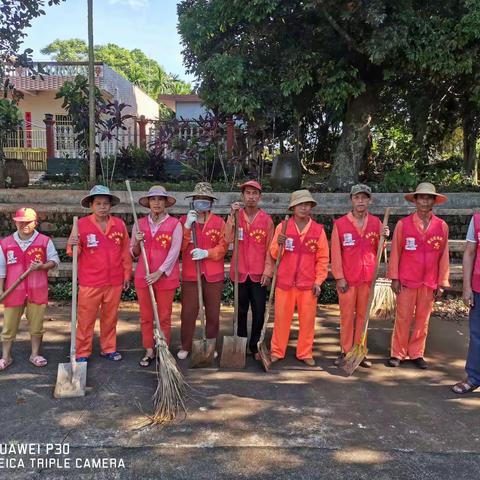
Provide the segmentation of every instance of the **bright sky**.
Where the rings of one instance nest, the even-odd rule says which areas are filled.
[[[167,72],[179,75],[181,79],[192,81],[193,77],[186,75],[182,60],[180,38],[177,32],[176,0],[94,0],[94,44],[114,43],[129,50],[137,48],[145,52],[147,56],[154,59],[165,68]],[[34,20],[23,45],[34,50],[33,56],[35,60],[44,60],[49,58],[40,54],[40,50],[55,39],[81,38],[87,41],[87,0],[68,0],[59,6],[45,7],[46,15]]]

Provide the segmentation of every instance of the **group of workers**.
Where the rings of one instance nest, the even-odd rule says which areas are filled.
[[[154,186],[138,200],[149,211],[132,230],[130,238],[124,221],[111,214],[111,209],[121,201],[106,186],[96,185],[80,203],[92,213],[78,220],[78,230],[72,231],[67,244],[67,254],[71,255],[76,244],[78,253],[78,319],[76,343],[76,362],[86,362],[91,358],[95,321],[100,316],[100,356],[117,362],[123,358],[117,350],[116,328],[122,291],[130,287],[133,260],[138,260],[133,278],[139,303],[142,340],[145,353],[138,364],[146,368],[155,360],[154,317],[149,290],[151,284],[157,301],[160,326],[166,341],[170,342],[172,305],[177,287],[181,287],[181,345],[177,355],[179,359],[186,359],[191,351],[199,307],[196,266],[200,266],[207,339],[218,339],[221,300],[224,284],[224,257],[237,235],[239,249],[232,252],[230,276],[233,281],[238,264],[238,336],[247,337],[247,315],[251,308],[251,331],[248,345],[250,353],[259,361],[257,346],[263,327],[267,298],[276,260],[280,255],[275,292],[274,323],[271,342],[271,362],[275,363],[285,358],[294,310],[298,313],[299,329],[295,357],[309,366],[315,365],[313,354],[317,300],[327,276],[330,257],[332,274],[336,282],[340,311],[340,354],[335,363],[340,366],[345,356],[360,339],[366,315],[369,293],[372,288],[380,236],[390,236],[389,228],[368,211],[372,198],[371,188],[363,184],[354,185],[350,191],[351,211],[334,222],[330,248],[323,226],[312,219],[312,209],[318,204],[307,189],[292,192],[288,209],[290,215],[275,228],[271,216],[261,209],[262,186],[254,179],[241,184],[241,202],[233,202],[227,221],[211,211],[217,198],[210,183],[199,182],[190,195],[191,207],[187,214],[177,219],[166,210],[177,202],[162,186]],[[388,273],[396,299],[396,314],[388,366],[396,367],[409,358],[420,369],[429,368],[424,356],[430,316],[435,301],[449,285],[448,225],[432,212],[433,207],[446,201],[448,197],[436,192],[434,185],[424,182],[404,198],[415,205],[415,212],[399,220],[393,233]],[[32,346],[29,361],[39,368],[48,364],[40,351],[44,331],[43,318],[48,299],[48,271],[60,262],[51,238],[37,231],[37,214],[32,208],[23,207],[14,214],[16,232],[0,241],[0,296],[27,270],[27,277],[5,298],[0,371],[7,369],[13,362],[11,351],[23,312],[29,321]],[[475,390],[480,384],[480,214],[474,214],[469,228],[464,259],[464,300],[470,307],[470,345],[466,368],[467,378],[451,387],[458,395]],[[140,242],[144,243],[150,271],[148,275],[140,254]],[[372,364],[366,357],[360,365],[368,369]]]

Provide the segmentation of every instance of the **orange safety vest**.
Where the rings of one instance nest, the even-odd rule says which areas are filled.
[[[315,273],[316,255],[318,247],[318,241],[323,230],[323,226],[312,220],[312,222],[302,241],[293,218],[289,218],[286,231],[286,239],[283,256],[278,271],[277,286],[283,290],[288,290],[295,287],[301,290],[307,290],[312,288],[315,282],[316,272]]]

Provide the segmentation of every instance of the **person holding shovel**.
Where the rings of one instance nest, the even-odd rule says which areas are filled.
[[[92,351],[94,328],[98,312],[100,309],[100,334],[101,356],[109,360],[118,361],[123,358],[116,348],[116,331],[118,309],[122,292],[130,287],[132,271],[129,236],[124,221],[110,214],[112,207],[119,203],[120,199],[112,194],[107,186],[95,185],[81,201],[81,206],[90,209],[92,214],[78,220],[78,234],[71,234],[67,244],[67,254],[72,255],[72,245],[78,245],[78,281],[79,285],[78,302],[78,319],[76,345],[76,362],[88,361]]]
[[[155,358],[154,349],[154,315],[148,285],[152,285],[157,302],[160,327],[168,344],[170,339],[172,304],[176,290],[180,283],[179,256],[183,237],[182,226],[178,219],[169,215],[165,209],[176,203],[176,199],[168,194],[163,186],[154,186],[149,189],[148,193],[139,199],[139,205],[150,209],[150,213],[138,220],[139,232],[134,224],[132,229],[131,250],[134,257],[137,258],[141,255],[140,242],[144,241],[150,272],[147,276],[144,263],[140,258],[136,268],[134,281],[140,308],[142,343],[146,351],[144,356],[139,363],[141,367],[148,367]]]
[[[336,281],[340,311],[340,337],[341,353],[334,365],[340,365],[347,353],[352,349],[353,345],[360,342],[366,314],[368,299],[374,273],[378,244],[382,228],[382,223],[379,218],[369,213],[368,208],[371,202],[371,189],[367,185],[358,184],[351,187],[350,198],[352,208],[351,212],[341,217],[334,222],[331,239],[331,256],[332,274]],[[371,362],[365,357],[359,365],[365,368],[371,368]],[[383,235],[389,236],[388,226]]]
[[[289,210],[293,211],[293,215],[288,221],[285,235],[281,234],[283,222],[277,226],[271,245],[270,250],[272,256],[275,260],[279,253],[279,246],[284,245],[283,255],[278,270],[277,285],[275,291],[275,317],[271,345],[271,359],[272,363],[279,361],[285,357],[290,331],[291,322],[296,308],[298,312],[299,332],[296,353],[296,357],[309,366],[314,366],[313,349],[317,300],[321,290],[321,285],[328,276],[329,248],[323,226],[314,221],[311,217],[311,210],[317,204],[308,190],[299,190],[292,193]]]
[[[252,324],[249,349],[259,361],[257,347],[264,321],[267,292],[267,288],[270,284],[273,271],[273,261],[269,250],[274,232],[274,225],[270,216],[258,207],[262,192],[262,187],[257,181],[251,180],[240,185],[243,209],[239,201],[232,204],[231,211],[226,224],[226,233],[227,243],[232,243],[234,239],[235,212],[238,212],[239,223],[238,228],[238,262],[239,266],[238,279],[239,308],[238,315],[238,336],[247,338],[247,317],[250,306],[252,310]],[[230,271],[230,277],[233,282],[235,274],[234,269],[237,252],[233,252]]]
[[[406,200],[415,204],[416,212],[400,220],[396,225],[392,240],[392,247],[388,270],[388,276],[392,281],[391,287],[397,298],[396,315],[391,347],[391,357],[388,361],[388,366],[397,367],[408,357],[419,369],[427,369],[428,365],[424,358],[424,354],[430,316],[435,298],[440,298],[444,288],[449,286],[449,272],[448,227],[446,223],[432,213],[433,206],[444,203],[448,198],[436,192],[433,184],[426,182],[419,184],[414,192],[404,196]]]
[[[200,263],[201,278],[205,308],[206,324],[206,339],[217,339],[219,327],[221,297],[224,283],[224,259],[227,249],[227,243],[225,239],[225,223],[223,219],[211,212],[213,202],[217,199],[209,182],[201,182],[196,184],[193,193],[185,197],[192,198],[192,209],[180,219],[183,226],[181,300],[182,304],[181,315],[181,348],[177,355],[179,359],[185,359],[191,350],[197,317],[199,312],[199,304],[195,261]],[[194,248],[192,236],[192,228],[195,228],[198,247]]]
[[[11,235],[3,239],[0,243],[0,296],[26,271],[30,272],[25,280],[18,285],[4,300],[4,323],[1,337],[2,341],[2,357],[0,361],[0,371],[9,367],[13,361],[11,353],[22,314],[26,309],[26,316],[30,324],[31,346],[31,353],[29,360],[35,367],[43,367],[47,365],[47,361],[40,353],[41,346],[44,332],[43,321],[45,310],[48,303],[48,270],[56,267],[60,262],[59,257],[51,239],[36,230],[37,223],[37,213],[31,208],[23,207],[16,212],[13,218],[17,230]]]

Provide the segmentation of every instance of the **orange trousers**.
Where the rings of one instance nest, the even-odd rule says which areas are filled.
[[[340,312],[340,343],[342,352],[346,353],[350,351],[354,344],[359,344],[361,339],[362,332],[364,324],[370,288],[370,284],[365,282],[357,286],[350,286],[345,293],[338,292]]]
[[[411,359],[423,357],[425,348],[430,316],[433,307],[434,297],[434,291],[424,285],[418,288],[408,288],[403,285],[400,292],[397,296],[396,316],[391,346],[391,356],[404,360],[407,356]],[[413,328],[411,334],[410,331],[413,323]]]
[[[76,357],[89,357],[92,352],[92,347],[95,323],[97,318],[98,312],[100,309],[100,344],[102,353],[111,353],[116,351],[116,327],[118,318],[117,315],[123,286],[117,286],[89,287],[80,286],[78,294],[78,314],[76,348]]]
[[[152,304],[148,288],[138,288],[137,286],[136,291],[139,303],[141,324],[142,342],[144,348],[154,348],[155,344],[154,337],[154,318]],[[166,339],[168,345],[170,342],[171,320],[172,305],[176,289],[163,290],[156,287],[156,284],[153,284],[154,293],[157,304],[157,309],[160,322],[160,327]]]
[[[313,294],[311,290],[300,290],[294,287],[286,291],[276,287],[275,292],[275,316],[274,325],[271,343],[271,354],[276,357],[280,358],[284,358],[288,344],[292,320],[296,306],[298,311],[299,331],[296,352],[296,357],[301,360],[313,357],[312,353],[315,329],[315,323],[317,303],[317,297]]]

